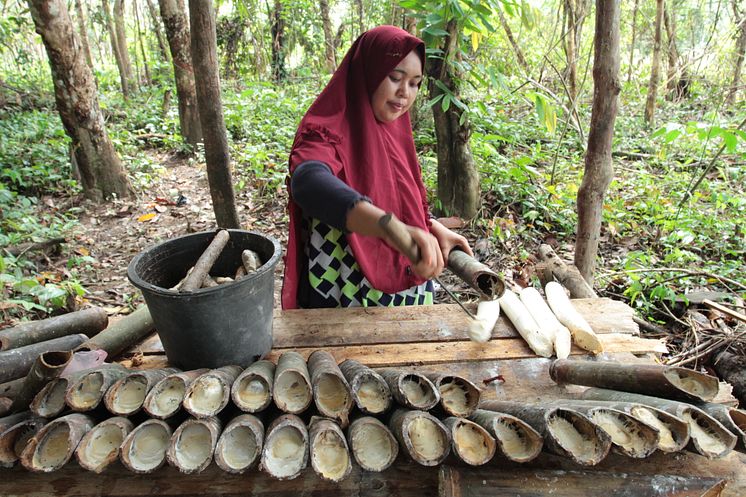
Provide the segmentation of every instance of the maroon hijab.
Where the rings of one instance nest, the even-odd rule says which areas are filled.
[[[325,162],[335,175],[356,191],[369,197],[376,206],[395,215],[407,224],[427,230],[427,213],[426,194],[412,136],[411,122],[408,113],[389,123],[377,122],[369,100],[381,81],[415,48],[424,62],[424,43],[400,28],[389,26],[380,26],[364,33],[355,41],[326,87],[311,106],[300,123],[290,156],[289,166],[291,175],[296,167],[306,161],[313,160]],[[380,239],[348,233],[347,238],[361,271],[375,289],[388,293],[398,292],[424,281],[405,271],[410,262]],[[297,308],[297,293],[304,250],[300,241],[301,213],[290,192],[289,212],[290,216],[289,237],[282,294],[282,307],[287,309]]]

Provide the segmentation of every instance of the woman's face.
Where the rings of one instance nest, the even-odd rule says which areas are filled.
[[[422,72],[422,65],[419,55],[413,50],[389,73],[379,85],[371,97],[371,104],[374,115],[379,122],[388,123],[397,119],[407,112],[414,102],[423,77]]]

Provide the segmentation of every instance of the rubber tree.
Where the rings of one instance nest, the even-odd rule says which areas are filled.
[[[270,11],[272,46],[272,58],[271,62],[272,70],[272,75],[275,82],[279,82],[284,81],[287,76],[285,61],[286,44],[285,23],[282,0],[275,0],[271,11]]]
[[[91,68],[93,68],[93,63],[87,31],[86,24],[86,18],[82,4],[82,0],[75,0],[76,15],[77,19],[79,34],[84,54],[85,54],[86,60]]]
[[[654,39],[651,72],[648,88],[648,93],[645,106],[644,115],[645,122],[651,127],[654,122],[654,118],[659,80],[661,53],[662,25],[664,6],[664,0],[656,0],[656,15],[654,23]]]
[[[74,158],[80,173],[84,194],[95,202],[117,197],[122,198],[130,195],[132,190],[121,162],[115,151],[104,124],[104,119],[97,98],[97,86],[91,69],[87,62],[79,39],[74,28],[64,0],[27,0],[36,30],[41,37],[48,56],[54,88],[56,105],[66,133],[71,139]]]
[[[169,45],[173,64],[178,103],[180,127],[181,134],[185,141],[194,147],[203,139],[198,108],[194,72],[192,61],[190,28],[183,0],[159,0],[159,6]]]
[[[332,74],[336,68],[336,62],[334,40],[331,23],[329,9],[329,0],[319,0],[320,11],[324,36],[325,56],[324,62],[326,71]]]
[[[158,42],[159,50],[163,58],[170,64],[172,60],[160,18],[157,11],[153,0],[146,0],[148,11],[151,21],[152,26]]]
[[[742,0],[731,0],[731,4],[733,11],[735,23],[737,27],[737,38],[735,50],[736,54],[734,65],[732,82],[726,98],[726,104],[732,107],[740,84],[745,55],[746,55],[746,6]]]
[[[113,14],[116,36],[116,41],[121,59],[123,69],[126,77],[131,89],[136,88],[137,84],[133,77],[132,65],[130,59],[126,35],[126,31],[124,15],[125,4],[124,0],[114,0]]]
[[[191,39],[191,51],[194,68],[196,91],[201,126],[203,130],[208,179],[213,208],[218,226],[224,228],[241,228],[236,209],[226,128],[222,110],[217,49],[217,40],[215,18],[212,0],[189,0]]]
[[[585,165],[583,179],[577,195],[578,218],[574,262],[586,281],[592,286],[599,241],[605,193],[613,177],[612,156],[612,142],[620,89],[619,76],[620,57],[619,50],[620,0],[597,0],[596,5],[593,74],[594,87],[590,130],[585,158]]]
[[[120,47],[117,41],[117,34],[112,17],[111,10],[108,0],[102,0],[102,8],[104,15],[104,19],[111,43],[112,51],[115,58],[120,78],[120,83],[123,96],[126,100],[130,94],[130,86],[126,68],[124,65],[120,51]]]
[[[681,90],[680,79],[685,78],[684,69],[680,63],[680,57],[677,44],[677,34],[676,9],[673,1],[669,1],[664,7],[664,23],[667,41],[667,48],[666,52],[668,61],[666,86],[667,90],[666,97],[669,100],[677,100],[683,96]]]
[[[573,106],[577,96],[577,62],[579,58],[579,52],[583,25],[586,17],[590,11],[591,0],[563,0],[563,16],[565,29],[564,34],[564,48],[566,56],[567,66],[567,70],[566,77],[569,95]]]

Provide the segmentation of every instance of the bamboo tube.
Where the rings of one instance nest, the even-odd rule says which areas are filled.
[[[740,452],[746,452],[746,411],[720,404],[710,403],[705,403],[697,406],[721,423],[724,427],[737,436],[738,441],[734,449]]]
[[[399,445],[396,439],[389,429],[379,420],[371,416],[364,416],[353,421],[347,430],[348,442],[355,460],[365,471],[380,472],[391,466],[396,459],[399,451]]]
[[[481,263],[461,250],[451,250],[448,258],[447,265],[450,270],[471,287],[477,291],[487,299],[495,299],[501,297],[506,289],[502,278],[487,266]]]
[[[111,324],[105,329],[80,345],[77,350],[103,350],[107,352],[107,358],[114,358],[124,351],[140,342],[155,329],[153,321],[147,306],[143,305],[133,312]]]
[[[428,410],[437,405],[440,400],[440,395],[437,388],[433,384],[427,377],[419,373],[402,371],[391,369],[384,369],[379,372],[388,384],[393,397],[401,406],[416,410]]]
[[[280,480],[295,479],[308,464],[309,450],[308,432],[304,423],[299,417],[293,414],[284,414],[273,421],[268,428],[261,457],[260,469]]]
[[[451,442],[448,429],[436,418],[424,411],[397,408],[393,413],[389,421],[389,427],[398,440],[400,445],[412,460],[424,466],[435,466],[441,463],[448,456]]]
[[[72,357],[72,351],[60,351],[58,352],[46,352],[39,355],[33,364],[28,374],[25,379],[20,392],[14,399],[10,409],[11,412],[17,412],[28,410],[30,403],[39,391],[51,380],[58,377],[69,363]]]
[[[387,383],[382,376],[372,369],[352,359],[347,359],[338,366],[350,386],[352,397],[357,407],[365,414],[377,415],[382,414],[390,408],[392,401],[391,393]]]
[[[305,361],[301,355],[293,351],[286,351],[279,358],[275,372],[273,395],[274,402],[280,410],[287,413],[298,414],[306,410],[312,401],[312,390],[309,372]]]
[[[543,438],[536,430],[523,420],[508,414],[481,409],[477,409],[469,418],[487,430],[494,437],[501,452],[507,459],[521,463],[529,462],[538,456],[543,446]]]
[[[33,436],[48,422],[45,418],[33,417],[24,419],[4,429],[0,430],[0,467],[11,468],[19,458],[21,453]]]
[[[152,473],[166,462],[166,453],[172,433],[171,427],[164,421],[157,419],[149,419],[133,429],[122,442],[120,453],[120,459],[126,468],[138,474],[145,474]]]
[[[318,350],[309,355],[308,366],[311,377],[313,397],[319,413],[326,417],[336,420],[343,428],[349,424],[349,415],[353,405],[353,400],[350,387],[332,355],[324,350]]]
[[[109,388],[104,397],[104,402],[107,409],[113,414],[119,416],[129,416],[136,413],[141,409],[147,393],[161,380],[167,376],[181,371],[176,368],[162,368],[158,369],[133,371],[117,381]]]
[[[25,381],[25,378],[19,378],[0,384],[0,396],[11,398],[11,399],[16,397],[20,391],[24,381]]]
[[[575,410],[548,404],[527,404],[522,402],[504,401],[490,401],[481,403],[480,408],[488,410],[510,414],[524,420],[543,436],[546,449],[558,455],[569,458],[579,464],[586,466],[591,466],[599,463],[604,459],[610,450],[611,440],[604,432],[584,416]]]
[[[27,444],[20,456],[20,461],[26,469],[37,472],[51,472],[61,468],[69,461],[82,438],[94,425],[92,418],[83,414],[73,413],[54,420],[45,425]]]
[[[65,407],[65,395],[69,382],[68,378],[56,378],[47,383],[34,398],[30,404],[29,409],[36,415],[41,417],[52,418],[56,417],[62,412]]]
[[[167,376],[156,384],[147,394],[143,403],[143,410],[153,418],[164,419],[171,417],[180,410],[187,389],[194,380],[210,370],[208,369],[199,369],[195,370],[171,374]]]
[[[273,388],[275,371],[275,366],[271,361],[265,360],[260,360],[252,364],[240,374],[232,386],[231,391],[231,397],[235,405],[244,412],[253,413],[263,411],[272,401]]]
[[[588,400],[598,400],[634,402],[655,407],[674,415],[687,423],[690,429],[690,441],[687,447],[709,458],[720,458],[728,454],[736,444],[737,437],[730,432],[714,418],[692,405],[677,401],[638,394],[595,388],[590,388],[583,393],[582,398]]]
[[[0,352],[0,382],[7,382],[27,375],[37,357],[42,353],[54,351],[66,351],[73,350],[88,338],[85,334],[74,334],[9,350]]]
[[[80,376],[70,380],[65,396],[65,402],[73,411],[82,412],[90,411],[96,408],[101,402],[106,392],[111,386],[114,383],[128,374],[128,370],[117,364],[112,364],[108,367],[104,368],[95,368],[91,370],[83,372]]]
[[[685,368],[647,364],[629,364],[607,361],[587,361],[563,359],[554,361],[550,367],[550,377],[559,384],[575,384],[629,392],[684,401],[708,401],[714,398],[719,388],[718,378]]]
[[[4,416],[7,414],[11,413],[11,408],[13,404],[13,399],[12,399],[8,397],[0,397],[0,416]]]
[[[477,409],[480,399],[480,391],[474,384],[465,378],[456,375],[434,374],[430,374],[426,376],[436,387],[440,395],[440,407],[450,416],[467,418]]]
[[[0,433],[1,433],[12,426],[33,417],[33,413],[29,411],[12,414],[4,417],[0,417]]]
[[[215,416],[225,408],[230,399],[231,387],[236,378],[243,370],[240,366],[231,365],[211,370],[196,378],[187,388],[182,405],[190,414],[197,418],[205,418]]]
[[[217,417],[198,419],[187,419],[176,429],[171,437],[166,454],[167,461],[170,465],[176,467],[181,472],[187,474],[201,473],[211,463],[221,430],[221,424]]]
[[[215,451],[214,458],[217,465],[223,470],[229,473],[240,474],[251,468],[259,461],[263,446],[264,438],[264,426],[260,419],[251,414],[242,414],[232,419],[224,429],[218,441]]]
[[[599,405],[592,401],[561,399],[551,403],[573,409],[585,415],[611,438],[613,450],[629,457],[636,458],[645,458],[651,455],[657,448],[659,444],[659,430],[640,421],[631,415],[621,410]]]
[[[83,334],[89,337],[105,328],[108,322],[107,312],[100,308],[92,307],[81,310],[41,320],[23,323],[0,331],[0,351],[8,350],[75,334]]]
[[[340,482],[349,476],[352,468],[348,445],[342,429],[334,420],[313,416],[309,424],[309,443],[311,464],[313,469],[322,479],[333,482]]]
[[[106,420],[93,427],[82,439],[75,452],[76,458],[81,467],[97,474],[101,473],[111,464],[119,458],[120,448],[125,438],[134,428],[132,421],[124,417],[117,416]]]
[[[451,445],[452,450],[461,460],[470,465],[475,466],[484,465],[492,459],[495,453],[496,448],[496,444],[495,440],[487,430],[475,422],[462,418],[452,416],[445,419],[443,423],[446,427],[450,435]]]

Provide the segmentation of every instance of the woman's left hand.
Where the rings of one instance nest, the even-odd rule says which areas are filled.
[[[447,266],[448,256],[453,248],[458,247],[469,255],[473,257],[473,253],[466,238],[454,232],[447,228],[435,219],[431,219],[431,223],[430,232],[437,238],[444,261]]]

